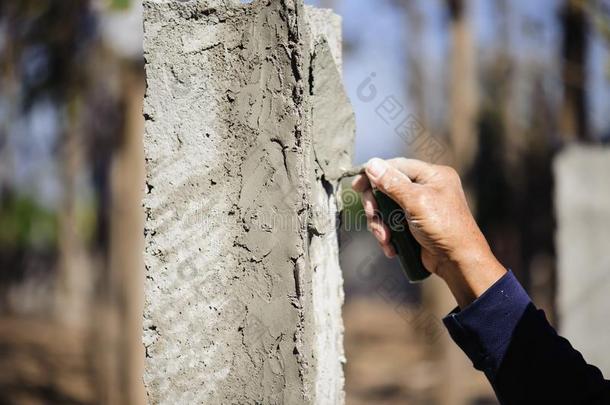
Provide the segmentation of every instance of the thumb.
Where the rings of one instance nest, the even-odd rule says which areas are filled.
[[[367,163],[365,168],[367,176],[372,185],[391,198],[404,208],[406,206],[407,196],[414,186],[408,176],[385,161],[377,158],[373,158]]]

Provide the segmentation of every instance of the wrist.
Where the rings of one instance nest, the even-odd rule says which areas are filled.
[[[500,264],[491,251],[488,246],[475,249],[466,249],[462,250],[460,255],[447,260],[439,266],[437,273],[446,283],[454,296],[460,308],[463,308],[471,303],[479,297],[498,280],[506,273],[506,269]]]

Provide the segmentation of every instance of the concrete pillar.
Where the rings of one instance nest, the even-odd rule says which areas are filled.
[[[255,1],[249,4],[226,0],[202,1],[145,0],[145,45],[147,79],[145,149],[147,173],[145,208],[145,257],[146,271],[144,329],[146,356],[145,383],[150,403],[343,403],[343,362],[341,307],[343,298],[335,222],[338,168],[349,167],[354,130],[353,114],[340,84],[340,22],[332,13],[303,7],[302,1]]]
[[[610,324],[607,317],[610,312],[610,258],[608,251],[610,244],[610,181],[608,175],[610,171],[610,149],[598,147],[575,147],[567,149],[557,157],[554,166],[556,187],[555,202],[558,228],[556,240],[558,263],[558,304],[560,331],[583,355],[587,361],[601,368],[605,375],[610,375],[610,357],[607,346],[610,339]]]

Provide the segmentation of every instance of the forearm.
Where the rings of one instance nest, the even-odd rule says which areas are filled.
[[[477,248],[465,249],[460,257],[455,257],[439,266],[437,273],[446,283],[460,308],[464,308],[470,304],[479,297],[500,279],[507,271],[498,261],[489,249],[486,244]]]

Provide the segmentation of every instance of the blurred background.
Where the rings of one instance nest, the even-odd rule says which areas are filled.
[[[21,0],[0,2],[0,398],[2,403],[134,403],[142,401],[140,323],[141,268],[142,100],[145,88],[140,1],[133,0]],[[356,164],[374,157],[410,156],[453,166],[461,173],[470,204],[495,253],[515,274],[555,325],[562,323],[556,304],[557,283],[552,159],[572,143],[602,144],[610,140],[610,2],[599,0],[323,0],[306,2],[333,9],[344,18],[344,81],[357,116]],[[443,286],[432,280],[420,286],[408,285],[396,262],[385,259],[366,230],[359,203],[346,184],[341,257],[345,280],[346,386],[348,404],[496,404],[488,384],[449,340],[440,319],[456,305]]]

